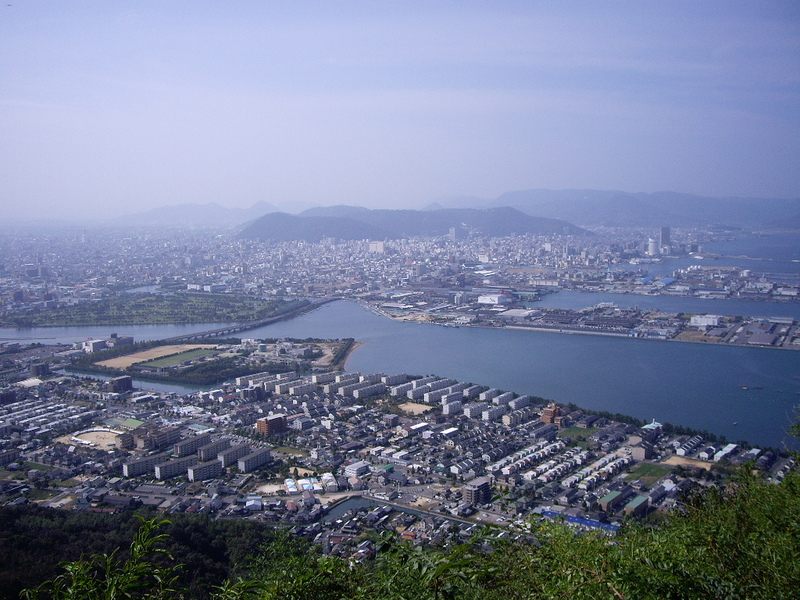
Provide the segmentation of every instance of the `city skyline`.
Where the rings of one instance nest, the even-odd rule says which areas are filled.
[[[512,190],[588,188],[639,192],[674,191],[708,196],[799,197],[800,59],[800,10],[789,2],[637,4],[454,3],[388,5],[362,2],[252,6],[199,3],[84,3],[77,7],[44,2],[7,4],[0,15],[0,118],[3,197],[0,219],[106,219],[159,207],[193,203],[245,208],[261,200],[277,206],[350,204],[376,208],[420,208],[447,195],[492,198]]]

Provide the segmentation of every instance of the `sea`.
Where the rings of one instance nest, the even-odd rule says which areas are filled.
[[[797,418],[800,401],[800,352],[768,348],[752,348],[502,329],[461,327],[457,328],[394,321],[370,311],[353,301],[337,301],[295,318],[246,332],[249,338],[353,338],[362,343],[349,356],[345,367],[352,371],[436,375],[584,407],[703,430],[757,446],[796,447],[787,432]],[[539,305],[578,309],[609,301],[621,306],[657,307],[667,311],[752,316],[790,316],[800,320],[800,304],[569,292],[547,295]],[[708,245],[705,251],[746,258],[707,260],[703,264],[735,263],[754,270],[784,273],[788,279],[800,273],[800,235],[776,237],[772,246],[767,238],[745,238],[730,247]],[[137,340],[157,339],[214,328],[216,323],[201,324],[106,327],[0,329],[0,340],[37,341],[44,343],[65,343],[107,337],[113,332],[133,336]],[[693,259],[680,258],[653,265],[668,273]],[[171,386],[170,391],[181,391],[181,386]]]

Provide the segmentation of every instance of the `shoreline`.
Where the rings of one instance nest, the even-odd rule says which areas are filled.
[[[240,331],[245,331],[263,326],[268,321],[277,322],[283,320],[288,320],[315,310],[328,303],[340,299],[333,297],[327,298],[316,298],[308,300],[308,304],[294,308],[285,312],[273,315],[252,321],[233,320],[229,321],[212,321],[187,319],[181,320],[178,314],[169,319],[151,320],[146,319],[118,320],[111,322],[100,319],[90,322],[84,322],[64,324],[60,323],[56,324],[51,322],[20,326],[8,322],[0,323],[0,328],[5,329],[25,330],[42,328],[43,329],[99,327],[119,328],[129,326],[157,326],[180,325],[192,325],[210,323],[228,325],[236,328]]]
[[[753,344],[736,344],[719,341],[707,340],[708,341],[680,339],[676,336],[671,338],[641,337],[624,333],[553,327],[514,325],[502,325],[496,326],[468,324],[436,323],[418,319],[426,313],[410,313],[401,318],[393,315],[365,301],[355,300],[358,304],[377,315],[402,323],[415,323],[423,325],[433,325],[445,327],[464,327],[488,329],[503,329],[553,333],[565,335],[584,335],[630,339],[635,340],[686,343],[714,346],[759,349],[767,349],[793,351],[800,351],[800,347],[790,347]],[[728,315],[720,315],[724,317],[731,317]]]

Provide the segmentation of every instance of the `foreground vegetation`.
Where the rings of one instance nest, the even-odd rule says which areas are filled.
[[[267,300],[240,295],[192,293],[183,292],[172,294],[125,294],[58,308],[41,307],[24,314],[6,316],[2,325],[12,327],[57,326],[123,325],[191,323],[238,322],[256,321],[299,309],[308,304],[304,301]]]
[[[311,544],[254,522],[220,521],[178,515],[172,523],[131,520],[130,513],[113,515],[56,513],[39,509],[4,508],[0,513],[0,588],[5,597],[26,586],[26,598],[191,598],[332,599],[461,598],[468,599],[721,598],[794,599],[800,586],[800,476],[791,473],[780,485],[771,484],[746,471],[741,471],[726,488],[709,488],[688,498],[685,509],[654,528],[631,524],[615,537],[575,530],[558,524],[534,523],[525,538],[514,541],[497,540],[491,531],[481,538],[429,548],[414,547],[397,541],[393,534],[375,539],[377,558],[360,562],[322,556]],[[128,553],[116,552],[123,539],[133,540]],[[56,571],[49,560],[57,557],[70,561]]]

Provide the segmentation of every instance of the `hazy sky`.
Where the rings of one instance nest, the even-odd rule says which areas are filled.
[[[591,188],[649,192],[665,190],[716,195],[800,197],[800,2],[669,1],[659,2],[464,2],[428,1],[316,2],[3,0],[0,10],[0,217],[104,217],[190,202],[246,207],[257,201],[418,208],[446,194],[494,197],[506,191],[533,188]]]

